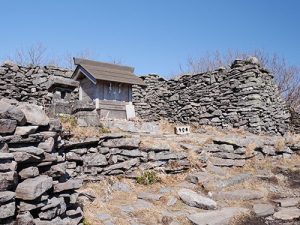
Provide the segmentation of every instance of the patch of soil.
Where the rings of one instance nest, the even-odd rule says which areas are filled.
[[[232,225],[299,225],[300,223],[300,221],[290,221],[286,222],[279,220],[267,220],[263,217],[257,217],[253,215],[248,215],[250,216],[247,216],[240,218],[233,223]]]

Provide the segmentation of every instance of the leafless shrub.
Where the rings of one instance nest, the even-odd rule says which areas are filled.
[[[47,60],[46,53],[47,48],[42,45],[41,43],[36,43],[38,44],[31,45],[29,48],[25,49],[23,48],[17,49],[13,55],[8,57],[11,60],[15,62],[20,65],[26,66],[32,64],[30,65],[36,66],[44,64]]]

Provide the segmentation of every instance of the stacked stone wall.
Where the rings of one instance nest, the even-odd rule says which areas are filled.
[[[226,128],[244,128],[249,131],[256,133],[266,132],[267,133],[285,133],[289,128],[289,119],[290,115],[285,103],[281,98],[274,82],[273,77],[268,71],[261,67],[256,58],[251,57],[247,60],[236,60],[229,69],[221,68],[214,71],[200,74],[190,75],[184,75],[177,79],[166,80],[156,75],[151,75],[142,77],[147,85],[146,89],[135,85],[133,92],[133,99],[136,110],[138,116],[148,121],[156,121],[162,119],[166,119],[172,122],[178,122],[186,124],[193,123],[203,125],[211,125]]]

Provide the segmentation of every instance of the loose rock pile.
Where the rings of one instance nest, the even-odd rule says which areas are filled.
[[[46,106],[48,106],[51,102],[53,95],[52,93],[48,93],[47,86],[49,79],[56,79],[60,77],[70,77],[73,71],[53,66],[32,66],[24,67],[13,63],[9,61],[5,61],[0,67],[0,98],[3,97],[17,100],[21,102],[26,102]],[[73,98],[77,97],[76,96],[77,92],[75,90]]]
[[[288,130],[289,119],[290,115],[285,105],[284,101],[280,98],[276,85],[274,84],[272,75],[260,66],[256,58],[251,57],[247,60],[235,60],[229,69],[221,68],[214,71],[200,74],[180,76],[180,78],[167,81],[156,75],[151,75],[142,77],[148,86],[145,88],[134,86],[133,95],[133,100],[138,116],[148,121],[166,119],[172,122],[179,122],[187,124],[192,123],[203,125],[211,125],[226,128],[244,128],[255,133],[265,132],[270,133],[283,133]]]
[[[74,190],[81,187],[82,181],[78,179],[71,179],[66,172],[65,160],[64,155],[57,151],[57,146],[60,139],[60,123],[55,120],[50,120],[38,106],[26,103],[14,105],[7,103],[10,101],[2,99],[0,102],[0,120],[2,125],[0,131],[0,224],[26,224],[46,225],[51,224],[64,225],[62,224],[75,225],[79,224],[83,217],[81,209],[77,202],[78,193]]]
[[[141,170],[158,169],[167,173],[176,173],[181,172],[191,167],[185,152],[176,152],[172,151],[169,145],[158,143],[159,139],[153,142],[145,141],[141,141],[139,137],[126,137],[122,135],[112,134],[111,135],[107,134],[99,138],[92,138],[81,141],[73,142],[66,142],[63,147],[63,151],[66,153],[67,167],[67,172],[73,177],[78,177],[89,180],[101,179],[102,175],[113,175],[124,174],[129,177],[135,176],[135,172],[139,169]]]

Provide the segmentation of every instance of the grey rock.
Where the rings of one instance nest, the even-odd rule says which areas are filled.
[[[14,135],[18,135],[23,136],[35,133],[38,128],[38,126],[17,126],[15,131]]]
[[[104,171],[110,171],[120,169],[128,170],[132,167],[137,165],[139,163],[139,159],[138,158],[134,158],[123,162],[112,165],[104,168]]]
[[[45,113],[39,106],[31,104],[22,104],[17,107],[17,108],[23,112],[28,123],[39,126],[45,126],[49,124],[49,119],[47,115]]]
[[[10,201],[15,198],[15,192],[7,191],[2,191],[4,192],[0,192],[0,201],[1,205],[4,203],[8,202],[9,201]]]
[[[295,207],[290,207],[288,208],[283,208],[279,209],[279,211],[274,213],[274,215],[273,213],[274,218],[282,220],[291,220],[295,219],[300,218],[300,209],[299,209]]]
[[[260,192],[255,190],[245,189],[236,189],[238,190],[231,191],[227,191],[215,193],[213,194],[213,198],[217,199],[234,200],[249,200],[260,199],[264,197],[263,193]]]
[[[140,193],[139,193],[137,197],[140,199],[151,201],[159,201],[160,199],[163,195],[159,194],[155,194],[147,192],[142,192]]]
[[[0,134],[12,134],[15,130],[17,125],[17,121],[16,120],[4,119],[0,119]]]
[[[273,200],[274,202],[279,203],[280,206],[283,207],[290,207],[297,206],[300,202],[300,198],[296,198],[297,197],[293,198],[286,198]]]
[[[215,166],[225,166],[229,167],[233,166],[238,167],[243,167],[245,164],[245,160],[243,159],[235,160],[231,159],[227,159],[215,158],[213,157],[209,159],[211,163]]]
[[[8,218],[9,217],[14,216],[15,212],[16,205],[14,201],[6,204],[1,204],[0,207],[0,219]]]
[[[13,148],[9,148],[9,151],[15,153],[13,152],[27,153],[37,156],[39,156],[43,154],[44,154],[44,150],[33,146],[31,146],[29,147]]]
[[[146,210],[154,207],[155,206],[151,203],[147,201],[140,199],[138,199],[135,203],[129,204],[125,204],[120,206],[120,210],[125,213],[131,213],[135,211],[144,210]]]
[[[14,159],[14,155],[11,153],[4,153],[0,152],[0,160],[13,160]]]
[[[108,165],[107,159],[106,159],[105,155],[104,155],[97,153],[92,153],[88,154],[84,156],[84,160],[83,160],[85,165],[88,166],[103,166]]]
[[[17,183],[17,173],[14,171],[10,171],[12,172],[8,172],[0,173],[0,191],[5,191],[14,189]]]
[[[131,188],[126,184],[121,182],[117,182],[112,185],[112,190],[116,191],[120,191],[129,193],[131,192]]]
[[[211,199],[203,196],[189,189],[187,189],[183,188],[178,191],[178,194],[182,201],[188,205],[194,207],[205,209],[214,209],[217,207],[217,203]]]
[[[42,149],[46,152],[50,153],[52,152],[54,148],[55,142],[53,137],[49,137],[46,141],[39,143],[38,148]]]
[[[140,147],[139,146],[140,140],[136,138],[121,138],[119,139],[113,139],[107,140],[107,141],[102,143],[103,148],[104,147],[117,148],[131,149]]]
[[[266,216],[273,215],[275,211],[274,212],[275,207],[273,205],[269,204],[257,204],[253,205],[253,210],[256,216],[262,217]]]
[[[19,175],[21,178],[22,179],[32,178],[37,176],[39,175],[39,171],[37,167],[30,167],[26,168],[20,171],[19,174]]]
[[[17,215],[16,219],[17,225],[35,225],[33,220],[34,220],[32,216],[29,211],[25,212],[21,212]]]
[[[177,198],[173,196],[171,196],[167,202],[167,206],[172,206],[176,204],[177,200]]]
[[[224,208],[219,210],[204,212],[197,213],[189,215],[188,218],[193,224],[198,225],[229,225],[231,219],[235,218],[234,217],[242,215],[248,212],[248,209],[244,208],[232,207],[227,207],[229,208]]]
[[[16,120],[18,124],[19,125],[23,125],[26,123],[26,119],[24,113],[16,107],[6,102],[2,99],[1,101],[0,99],[0,119],[9,119]]]
[[[60,192],[68,190],[79,189],[82,185],[82,180],[80,179],[71,179],[63,183],[60,183],[54,184],[54,192]]]
[[[16,189],[16,198],[26,200],[33,200],[40,196],[52,187],[52,182],[53,182],[52,178],[45,175],[41,175],[39,176],[34,178],[30,178],[23,181],[24,182],[19,183]]]

